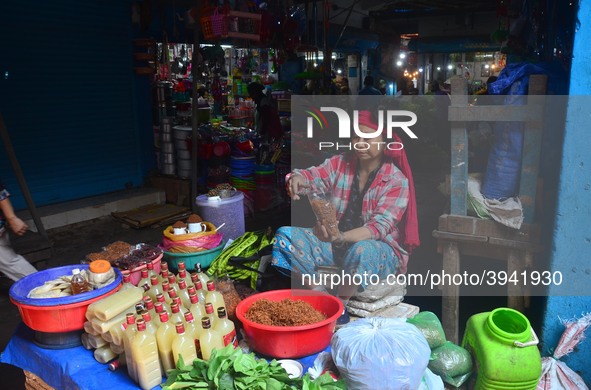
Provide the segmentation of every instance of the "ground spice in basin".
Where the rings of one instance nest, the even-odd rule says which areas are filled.
[[[288,298],[281,301],[272,301],[265,299],[261,299],[253,303],[245,314],[247,319],[256,323],[274,326],[298,326],[312,324],[325,320],[326,316],[312,307],[309,303],[299,300],[293,300]]]

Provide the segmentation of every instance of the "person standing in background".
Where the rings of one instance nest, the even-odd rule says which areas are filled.
[[[0,181],[0,210],[1,214],[0,219],[0,272],[15,282],[23,277],[38,271],[24,258],[15,252],[11,246],[8,232],[6,230],[7,226],[16,234],[20,236],[24,235],[28,227],[26,223],[15,215],[12,205],[9,199],[10,195],[2,183]]]
[[[264,86],[259,83],[253,82],[248,85],[247,90],[250,98],[252,98],[256,105],[255,122],[257,131],[262,138],[264,144],[280,140],[283,135],[283,129],[276,105],[272,98],[268,96],[263,92]]]
[[[359,95],[382,95],[382,93],[372,85],[374,85],[374,78],[371,76],[366,76],[364,80],[364,88],[360,90]]]

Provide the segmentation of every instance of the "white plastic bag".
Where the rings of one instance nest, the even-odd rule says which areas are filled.
[[[444,385],[443,381],[440,376],[435,374],[427,367],[424,374],[419,387],[418,390],[444,390]]]
[[[558,360],[572,352],[576,346],[584,337],[584,332],[591,323],[591,313],[577,320],[562,321],[566,328],[560,339],[552,357],[544,357],[542,360],[542,373],[541,378],[537,386],[537,390],[589,390],[581,377],[563,362]]]
[[[414,390],[418,389],[428,364],[431,351],[422,333],[413,325],[406,323],[405,319],[373,317],[361,319],[353,322],[337,331],[331,341],[331,349],[333,360],[348,388],[359,390],[390,390]]]

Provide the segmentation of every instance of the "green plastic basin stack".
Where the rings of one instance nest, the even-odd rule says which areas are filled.
[[[540,377],[542,368],[540,353],[537,346],[538,340],[530,325],[529,321],[521,312],[508,308],[498,308],[490,312],[486,312],[474,315],[469,318],[463,340],[462,346],[470,352],[475,360],[474,389],[481,390],[487,389],[502,390],[515,389],[524,390],[535,389]]]

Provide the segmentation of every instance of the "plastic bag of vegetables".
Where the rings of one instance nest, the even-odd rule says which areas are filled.
[[[331,347],[333,359],[348,388],[359,390],[388,389],[417,389],[421,383],[422,378],[428,363],[431,351],[425,338],[415,326],[407,323],[404,319],[372,317],[358,320],[338,330],[331,340]]]

